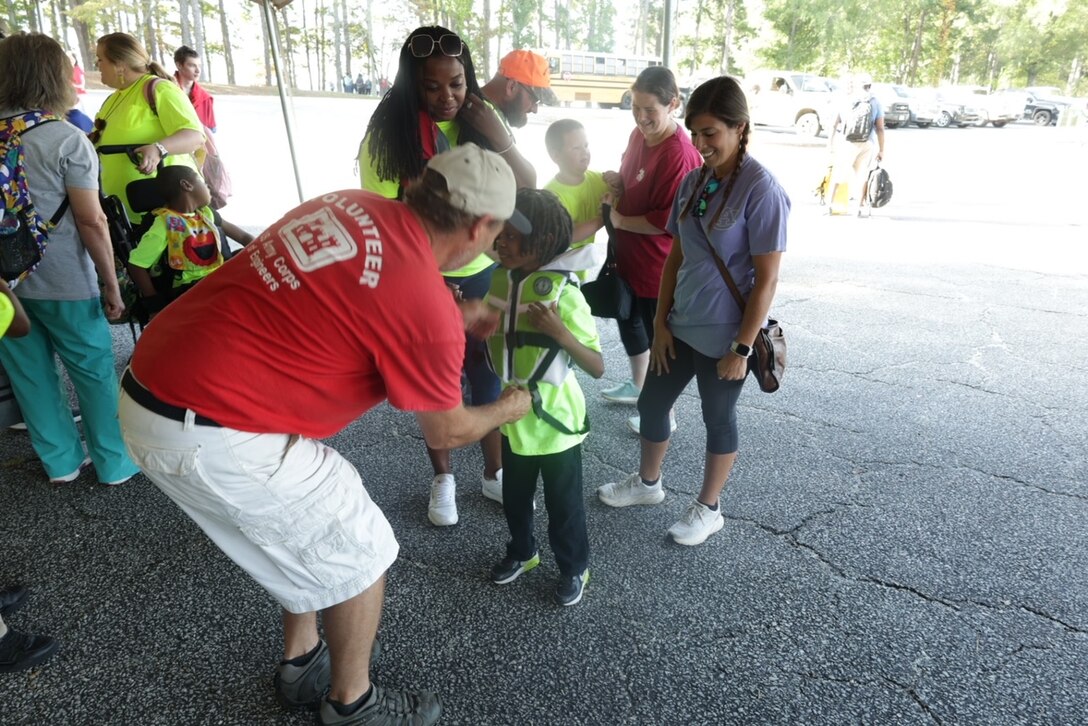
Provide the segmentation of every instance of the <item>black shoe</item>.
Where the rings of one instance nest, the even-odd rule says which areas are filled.
[[[6,635],[0,639],[0,672],[14,672],[29,669],[46,661],[58,648],[58,643],[52,638],[40,635],[26,634],[9,629]]]
[[[492,567],[490,574],[491,581],[496,584],[507,584],[513,581],[522,574],[536,567],[540,564],[540,560],[538,552],[534,552],[532,556],[527,560],[518,560],[508,556]]]
[[[342,716],[327,698],[322,704],[319,716],[322,726],[430,726],[438,721],[442,712],[441,701],[436,694],[426,691],[413,692],[387,689],[374,684],[372,693],[369,699],[350,714]]]
[[[587,569],[579,575],[569,577],[561,576],[557,582],[554,597],[556,603],[563,606],[569,606],[577,604],[582,598],[585,584],[589,581],[589,571]]]
[[[0,590],[0,616],[6,616],[20,608],[24,603],[28,596],[29,592],[25,587],[19,586],[6,587]]]

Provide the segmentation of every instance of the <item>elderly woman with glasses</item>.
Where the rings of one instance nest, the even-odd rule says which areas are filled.
[[[362,188],[389,198],[401,198],[406,187],[421,175],[429,158],[456,145],[471,142],[500,154],[512,168],[519,187],[532,185],[536,175],[514,147],[512,135],[490,105],[483,99],[469,49],[459,36],[440,26],[424,26],[412,31],[401,49],[396,79],[372,115],[357,154]],[[427,518],[436,526],[454,525],[458,520],[455,498],[456,484],[452,472],[450,451],[427,448],[433,470]],[[473,406],[485,405],[497,400],[501,389],[499,380],[487,365],[485,342],[467,336],[463,368]],[[482,299],[487,293],[495,261],[483,254],[462,268],[444,273],[448,285],[463,300]],[[481,486],[484,496],[501,502],[501,437],[496,429],[481,440],[484,462]]]
[[[683,177],[665,227],[673,240],[661,277],[647,380],[637,403],[641,418],[641,456],[639,469],[621,482],[606,484],[597,490],[601,500],[613,507],[660,503],[664,498],[661,469],[670,439],[668,412],[692,378],[696,379],[707,433],[704,475],[697,495],[668,533],[683,545],[698,545],[724,525],[719,498],[738,452],[737,405],[755,338],[766,319],[776,290],[781,254],[785,251],[790,199],[771,173],[747,153],[750,119],[745,96],[735,79],[722,76],[697,87],[687,105],[685,122],[704,165]]]
[[[44,218],[54,220],[42,262],[14,290],[31,322],[30,332],[22,338],[4,338],[0,345],[0,362],[8,374],[32,444],[52,484],[74,482],[92,462],[99,483],[121,484],[138,472],[125,450],[117,417],[118,385],[111,334],[102,307],[110,318],[118,318],[124,309],[116,275],[106,218],[98,199],[98,164],[91,144],[80,130],[62,120],[65,112],[75,104],[75,91],[71,83],[72,65],[63,48],[47,35],[18,33],[0,42],[0,129],[19,131],[25,159],[25,173],[33,204]],[[59,357],[74,387],[82,413],[86,452],[54,359]]]
[[[130,182],[153,175],[160,163],[167,165],[183,164],[200,172],[193,155],[204,143],[203,127],[191,102],[174,80],[159,64],[153,61],[137,39],[127,33],[112,33],[98,39],[96,55],[103,83],[116,90],[104,102],[97,114],[91,138],[100,154],[102,171],[102,191],[106,196],[115,195],[123,201],[130,219],[137,222],[141,216],[130,208],[126,188]]]

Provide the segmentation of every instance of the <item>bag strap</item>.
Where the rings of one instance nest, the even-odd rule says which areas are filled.
[[[21,131],[19,135],[28,133],[46,123],[61,120],[55,114],[31,111],[26,113],[0,119],[0,123],[4,125],[4,131],[14,135],[14,119],[23,118],[27,127]],[[55,227],[67,211],[69,206],[69,197],[66,193],[61,203],[49,221],[50,227]]]
[[[615,240],[615,230],[611,220],[611,205],[602,202],[601,209],[601,213],[603,225],[607,233],[607,248],[606,259],[604,265],[605,268],[616,265]]]
[[[745,312],[746,302],[741,294],[725,264],[707,239],[707,245],[723,278],[742,313]]]
[[[145,83],[143,90],[143,94],[153,114],[157,117],[157,105],[155,95],[155,87],[161,82],[165,80],[156,75],[152,75],[151,79]]]

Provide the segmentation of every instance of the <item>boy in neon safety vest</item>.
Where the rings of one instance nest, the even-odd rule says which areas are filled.
[[[533,409],[522,419],[502,426],[503,506],[511,536],[505,557],[491,569],[491,581],[506,585],[541,562],[533,534],[534,498],[538,476],[542,478],[549,522],[548,535],[560,572],[554,595],[557,604],[567,606],[580,602],[589,573],[582,472],[581,443],[588,431],[585,401],[572,366],[576,365],[597,379],[605,373],[595,321],[579,288],[569,252],[573,229],[570,216],[556,195],[546,190],[519,189],[515,206],[529,221],[532,230],[524,235],[508,223],[494,245],[501,265],[494,271],[486,303],[495,311],[487,326],[489,362],[505,387],[529,388]]]

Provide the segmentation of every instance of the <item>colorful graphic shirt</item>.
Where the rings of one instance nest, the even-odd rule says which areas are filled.
[[[206,205],[192,213],[184,213],[166,208],[154,209],[154,221],[130,256],[130,263],[142,268],[152,269],[162,258],[165,251],[168,268],[179,272],[174,281],[175,287],[191,284],[204,278],[224,264],[219,233],[214,221],[214,211]]]

